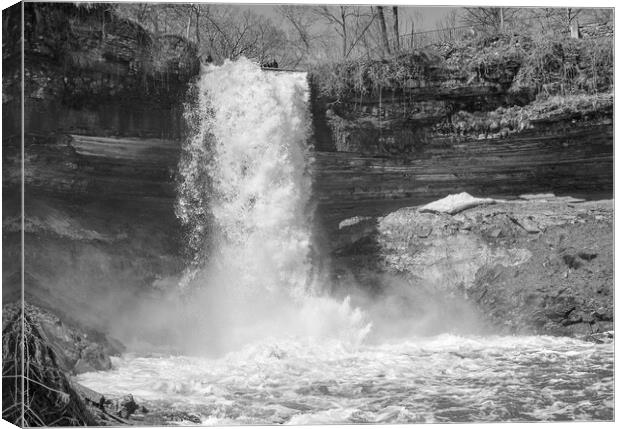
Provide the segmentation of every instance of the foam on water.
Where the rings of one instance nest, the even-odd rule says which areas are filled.
[[[130,392],[154,409],[175,409],[200,414],[204,424],[234,424],[385,423],[484,421],[593,420],[609,420],[613,414],[613,346],[592,344],[569,338],[539,337],[465,337],[446,334],[429,338],[416,338],[391,344],[351,346],[341,340],[308,338],[293,340],[265,339],[218,359],[172,356],[127,356],[115,360],[113,371],[79,375],[79,381],[96,390],[118,395]]]

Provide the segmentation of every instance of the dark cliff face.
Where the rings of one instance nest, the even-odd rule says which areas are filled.
[[[176,166],[184,133],[183,103],[188,100],[188,90],[199,69],[195,48],[182,38],[167,36],[156,38],[132,22],[119,19],[102,4],[86,8],[69,4],[25,3],[25,225],[26,297],[34,303],[67,312],[78,321],[106,330],[109,321],[128,311],[145,295],[175,287],[184,266],[183,230],[174,214]],[[344,97],[338,102],[321,96],[313,84],[311,104],[316,152],[314,191],[327,249],[340,239],[338,223],[353,216],[380,216],[403,207],[419,205],[463,190],[478,196],[511,197],[522,193],[549,192],[594,198],[611,195],[613,180],[612,109],[596,109],[587,116],[556,116],[521,127],[508,120],[517,107],[532,102],[531,91],[509,92],[505,80],[514,78],[517,69],[488,68],[474,81],[457,69],[446,75],[429,66],[433,80],[407,80],[405,89],[362,97]],[[4,301],[19,298],[21,153],[19,40],[13,38],[21,18],[18,8],[3,15],[5,34],[3,49],[3,175]],[[484,126],[460,126],[459,118],[480,114],[486,119],[491,110],[497,117]]]
[[[118,18],[103,3],[89,6],[58,3],[26,3],[24,7],[24,85],[25,275],[25,299],[101,330],[109,330],[109,321],[131,309],[143,292],[164,289],[183,269],[182,231],[174,214],[174,172],[184,128],[182,112],[189,86],[200,69],[195,47],[184,39],[174,36],[154,37],[135,23]],[[4,243],[3,302],[18,299],[20,284],[20,130],[20,75],[16,72],[6,74],[3,83],[3,233]],[[5,70],[19,70],[20,55],[8,38],[4,38],[3,63]],[[2,15],[6,25],[13,22],[18,29],[22,14]]]
[[[181,104],[185,97],[188,81],[198,73],[199,67],[195,46],[176,36],[153,36],[133,22],[117,18],[104,3],[88,7],[65,4],[27,3],[25,7],[25,68],[26,126],[30,132],[70,129],[77,132],[105,135],[135,135],[164,138],[178,138],[182,135]]]

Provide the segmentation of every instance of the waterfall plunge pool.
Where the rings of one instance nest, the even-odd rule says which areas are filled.
[[[183,356],[157,355],[144,356],[128,355],[114,359],[112,371],[87,373],[78,377],[78,382],[107,395],[133,394],[137,402],[151,410],[179,410],[198,415],[202,425],[383,423],[529,421],[593,421],[613,419],[613,344],[596,344],[568,338],[536,336],[525,337],[469,337],[444,334],[437,336],[373,345],[353,345],[337,340],[314,341],[309,339],[265,340],[216,359]]]

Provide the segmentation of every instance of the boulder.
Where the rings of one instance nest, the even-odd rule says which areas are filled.
[[[110,401],[112,407],[117,415],[122,418],[125,419],[129,418],[133,413],[140,409],[140,406],[136,403],[132,394],[128,394],[121,398],[115,399]]]
[[[577,202],[573,199],[545,195],[544,198],[531,198],[512,201],[487,201],[468,196],[440,201],[421,208],[412,207],[400,209],[377,219],[374,228],[365,230],[360,239],[360,230],[351,231],[357,243],[342,246],[333,252],[334,265],[342,272],[348,269],[360,284],[378,290],[382,289],[380,277],[390,273],[405,278],[410,285],[418,285],[445,296],[461,296],[471,303],[495,330],[505,333],[569,335],[591,339],[593,333],[610,331],[613,326],[613,201]],[[459,201],[472,203],[468,207],[458,206]],[[342,228],[339,233],[345,234],[348,229]],[[352,221],[342,225],[358,225]],[[348,243],[342,237],[340,243]]]
[[[124,350],[124,346],[116,340],[109,339],[106,335],[89,330],[84,330],[63,321],[55,315],[41,308],[25,302],[25,311],[38,326],[40,334],[50,349],[54,351],[56,362],[63,371],[72,374],[77,374],[85,372],[111,369],[110,355],[120,355]],[[9,317],[19,309],[18,303],[3,306],[3,316]]]

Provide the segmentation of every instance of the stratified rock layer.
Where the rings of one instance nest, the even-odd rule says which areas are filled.
[[[174,36],[154,36],[135,23],[116,16],[106,5],[82,5],[55,3],[25,3],[24,8],[24,171],[21,162],[21,41],[12,36],[21,33],[21,8],[13,8],[4,14],[3,67],[7,72],[3,80],[3,302],[19,299],[22,283],[27,301],[51,308],[83,325],[106,332],[119,316],[131,312],[145,291],[166,288],[182,270],[183,232],[174,214],[174,173],[179,155],[180,141],[184,134],[183,103],[189,99],[188,88],[200,69],[195,47],[185,39]],[[24,181],[24,278],[21,277],[21,200],[22,172]]]
[[[513,197],[524,193],[553,192],[558,195],[583,196],[590,199],[611,197],[613,186],[613,142],[611,125],[585,125],[545,134],[541,132],[529,131],[503,139],[487,139],[461,142],[439,141],[419,148],[412,154],[378,156],[341,152],[320,152],[316,154],[315,173],[315,192],[318,202],[318,209],[328,231],[334,231],[339,222],[352,216],[379,216],[404,206],[414,206],[427,203],[455,193],[466,192],[481,197]]]

